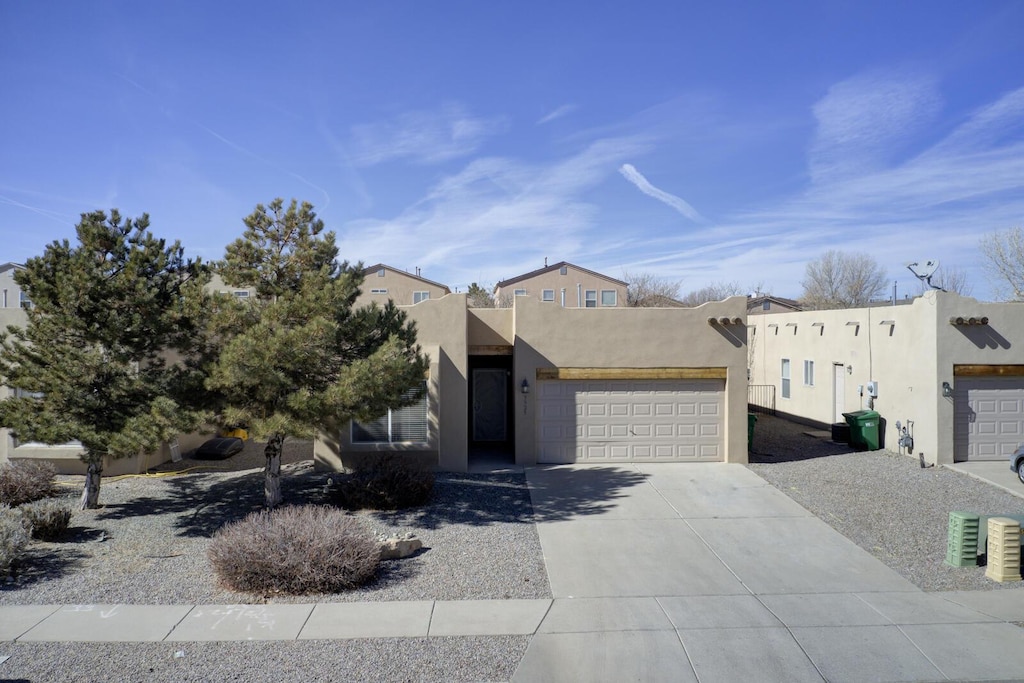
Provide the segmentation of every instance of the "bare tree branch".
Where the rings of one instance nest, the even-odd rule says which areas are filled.
[[[982,238],[979,247],[986,260],[984,266],[993,286],[993,290],[997,298],[1004,300],[1024,301],[1024,229],[1018,226],[1005,231],[993,233]]]

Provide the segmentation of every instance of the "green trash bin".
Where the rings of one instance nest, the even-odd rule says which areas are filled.
[[[842,414],[850,426],[850,444],[861,450],[880,450],[880,434],[879,430],[880,416],[878,412],[870,410],[864,410]]]
[[[755,424],[757,421],[757,416],[752,413],[748,413],[748,452],[752,450],[753,438]]]

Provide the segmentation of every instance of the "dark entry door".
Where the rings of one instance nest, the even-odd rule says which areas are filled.
[[[472,440],[478,442],[503,442],[507,440],[508,428],[507,393],[508,371],[500,368],[474,368],[472,372],[472,389],[473,393],[472,416]]]

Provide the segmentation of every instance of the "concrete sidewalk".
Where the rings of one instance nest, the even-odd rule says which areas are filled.
[[[757,681],[964,680],[1020,679],[1024,672],[1024,630],[1010,622],[1024,622],[1024,589],[925,594],[746,468],[729,464],[664,465],[529,468],[527,475],[554,599],[239,605],[104,605],[0,606],[0,641],[174,642],[532,635],[513,681]]]
[[[966,461],[943,465],[950,469],[967,475],[1001,489],[1016,496],[1024,498],[1024,484],[1019,479],[1015,472],[1010,469],[1010,464],[1008,458],[994,461]]]

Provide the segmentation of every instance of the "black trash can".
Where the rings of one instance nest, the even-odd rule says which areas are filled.
[[[850,425],[845,422],[839,422],[831,424],[831,429],[832,441],[838,443],[850,443]]]

